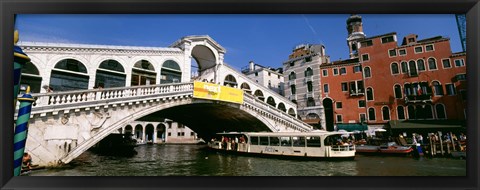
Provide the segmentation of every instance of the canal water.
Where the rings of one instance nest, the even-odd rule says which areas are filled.
[[[60,168],[40,170],[27,174],[31,176],[466,176],[466,160],[446,158],[423,158],[380,156],[371,156],[357,155],[354,161],[308,161],[250,157],[248,156],[228,155],[207,151],[204,145],[144,145],[135,148],[138,154],[131,157],[105,156],[96,154],[89,151],[84,153],[67,165]]]

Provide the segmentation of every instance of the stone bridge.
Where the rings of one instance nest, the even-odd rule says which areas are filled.
[[[32,94],[36,99],[29,124],[26,151],[31,154],[36,164],[53,166],[69,162],[91,147],[111,133],[135,121],[162,121],[169,119],[186,125],[207,141],[215,132],[232,131],[309,131],[313,128],[296,118],[297,106],[286,98],[263,86],[258,84],[223,62],[226,50],[209,36],[187,36],[175,42],[170,47],[145,47],[74,44],[59,44],[26,42],[18,44],[31,59],[31,63],[22,75],[22,81],[27,81],[42,92]],[[192,79],[240,89],[244,90],[244,100],[242,104],[194,98]],[[110,77],[123,86],[108,86],[101,90],[89,90],[100,82],[107,82],[100,77]],[[40,86],[54,86],[62,90],[46,93]],[[197,72],[192,66],[194,59],[197,65]],[[63,89],[67,83],[70,88]],[[144,76],[150,81],[145,83]],[[175,80],[168,79],[175,76]]]
[[[33,94],[37,99],[32,111],[29,127],[26,150],[32,154],[37,164],[53,166],[69,162],[94,145],[106,136],[129,123],[136,120],[159,121],[168,118],[185,124],[196,132],[200,138],[209,139],[215,132],[230,131],[308,131],[313,130],[311,126],[249,94],[245,92],[243,104],[238,104],[219,101],[193,98],[193,83],[176,83],[178,84],[155,85],[116,88],[97,90],[84,90],[64,92],[46,93]]]

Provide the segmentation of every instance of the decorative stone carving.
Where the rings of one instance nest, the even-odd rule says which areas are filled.
[[[93,117],[89,122],[92,128],[91,129],[92,131],[97,129],[101,128],[106,121],[108,119],[111,117],[109,112],[102,109],[101,110],[93,112]]]
[[[64,125],[68,123],[69,119],[69,114],[64,114],[62,118],[61,119],[61,123]]]

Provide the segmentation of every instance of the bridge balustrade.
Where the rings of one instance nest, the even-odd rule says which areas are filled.
[[[122,87],[102,89],[84,90],[79,90],[62,92],[42,93],[35,93],[31,95],[36,98],[35,104],[32,106],[35,108],[53,106],[61,105],[64,106],[72,104],[86,103],[96,101],[103,101],[125,99],[136,97],[141,97],[155,95],[168,94],[172,94],[180,92],[189,92],[193,91],[193,83],[180,83],[176,84],[168,84],[152,85],[140,86]]]
[[[311,131],[313,128],[309,125],[300,120],[295,117],[290,115],[275,107],[274,107],[267,103],[256,98],[252,95],[247,93],[244,93],[244,101],[253,105],[253,106],[261,108],[267,112],[271,113],[271,114],[281,118],[286,121],[290,122],[295,126],[299,127],[302,131],[306,132],[307,131]],[[279,131],[278,127],[276,131]]]

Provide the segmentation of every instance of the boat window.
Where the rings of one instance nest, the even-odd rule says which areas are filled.
[[[268,142],[269,138],[267,137],[260,137],[260,145],[267,145],[268,147],[269,144],[269,140]]]
[[[281,142],[281,146],[289,146],[289,148],[292,144],[291,143],[291,138],[289,137],[280,137]]]
[[[315,136],[311,137],[307,137],[307,147],[321,147],[321,143],[320,138],[321,137]]]
[[[305,137],[292,137],[293,141],[293,146],[296,147],[305,147]]]
[[[279,137],[270,137],[270,146],[279,146],[279,141],[280,143]]]
[[[251,144],[254,145],[259,145],[259,137],[254,136],[252,137],[251,138]]]
[[[341,143],[342,139],[341,135],[337,134],[338,135],[331,135],[326,137],[324,141],[325,146],[328,146],[335,145],[340,141]]]

